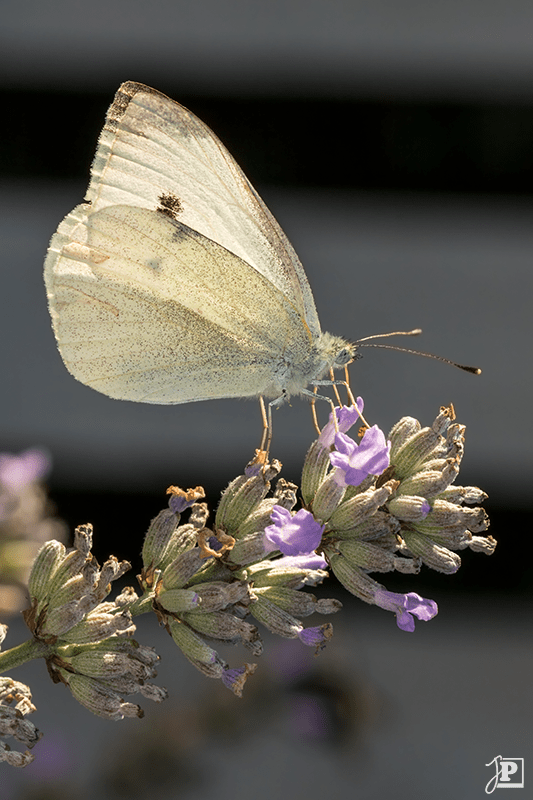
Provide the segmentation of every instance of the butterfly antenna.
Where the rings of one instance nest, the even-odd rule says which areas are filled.
[[[448,364],[470,373],[479,375],[482,371],[480,368],[463,365],[441,356],[436,355],[408,348],[399,347],[397,346],[378,343],[366,343],[371,339],[388,337],[398,335],[405,335],[409,336],[421,334],[421,329],[414,329],[410,331],[400,331],[382,334],[373,335],[357,340],[355,344],[362,347],[373,347],[394,350],[434,359]]]
[[[355,344],[360,344],[361,342],[365,342],[369,340],[379,338],[383,338],[400,335],[405,336],[413,336],[418,335],[422,333],[422,329],[419,328],[408,331],[399,331],[391,332],[380,334],[376,334],[369,336],[356,340]]]

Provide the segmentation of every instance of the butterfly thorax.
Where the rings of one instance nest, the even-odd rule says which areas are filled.
[[[355,353],[355,346],[342,338],[326,333],[321,333],[312,346],[305,359],[300,352],[294,354],[286,353],[273,372],[274,380],[271,385],[262,392],[263,396],[276,398],[283,394],[287,398],[301,393],[313,382],[329,376],[329,370],[341,368],[351,361]]]

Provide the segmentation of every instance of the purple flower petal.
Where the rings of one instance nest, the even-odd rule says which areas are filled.
[[[227,688],[231,688],[238,682],[242,679],[242,676],[246,673],[246,669],[244,666],[239,668],[231,668],[225,669],[222,674],[221,679],[223,683]]]
[[[254,664],[246,664],[238,668],[225,668],[220,678],[225,686],[230,689],[238,696],[242,696],[242,693],[247,677],[253,673],[258,665]]]
[[[172,486],[167,489],[167,494],[171,495],[168,503],[169,507],[174,514],[181,514],[187,509],[200,500],[205,497],[205,493],[202,487],[197,487],[193,489],[184,490],[176,486]]]
[[[193,504],[194,501],[188,501],[185,496],[181,495],[174,495],[169,498],[168,505],[171,511],[175,514],[180,514],[182,513]]]
[[[433,618],[438,612],[438,607],[435,601],[424,598],[413,592],[405,594],[398,594],[382,589],[376,591],[374,598],[374,602],[380,607],[395,612],[397,617],[397,624],[400,629],[409,632],[413,632],[415,628],[415,622],[413,615],[422,621],[427,621]]]
[[[274,549],[279,549],[286,556],[297,556],[309,554],[317,548],[320,543],[325,526],[318,523],[310,512],[302,509],[293,515],[281,506],[275,505],[270,516],[274,524],[266,527],[264,532],[265,548],[268,552]]]
[[[333,634],[333,627],[329,622],[322,625],[315,627],[304,628],[298,633],[298,637],[302,643],[308,646],[313,646],[322,649]]]
[[[313,552],[308,554],[296,556],[284,556],[273,561],[271,564],[277,568],[282,567],[310,570],[318,570],[316,569],[326,570],[328,567],[326,560],[321,556]]]
[[[431,506],[427,500],[423,500],[425,501],[422,504],[422,511],[426,517],[431,510]]]
[[[335,411],[339,432],[346,433],[360,418],[360,413],[362,414],[364,406],[363,398],[357,397],[355,406],[349,406],[335,407]],[[324,448],[333,446],[336,432],[333,419],[333,412],[331,412],[329,422],[325,425],[320,434],[318,440]]]
[[[391,443],[386,441],[384,433],[375,425],[366,430],[359,444],[343,433],[336,434],[335,439],[336,450],[329,454],[332,466],[337,467],[334,480],[342,486],[352,485],[357,486],[369,475],[379,475],[390,465],[390,449]]]

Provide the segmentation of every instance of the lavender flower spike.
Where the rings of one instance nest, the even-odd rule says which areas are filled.
[[[266,527],[264,533],[265,550],[270,553],[274,548],[279,550],[286,556],[298,556],[310,554],[317,548],[320,543],[325,526],[318,523],[309,511],[302,509],[293,515],[287,510],[278,505],[274,505],[271,515],[272,525]]]
[[[413,592],[402,595],[384,590],[377,590],[374,596],[374,602],[381,608],[392,611],[396,613],[398,627],[402,630],[412,633],[415,629],[415,621],[413,617],[415,616],[422,621],[428,621],[438,614],[438,607],[436,602],[430,599],[423,598],[419,595]]]
[[[335,439],[336,450],[330,454],[331,465],[338,468],[333,479],[341,486],[358,486],[369,475],[380,475],[390,464],[390,451],[391,443],[386,441],[384,434],[378,426],[374,425],[366,431],[359,445],[343,433],[336,434]]]
[[[339,432],[346,433],[359,420],[364,408],[364,402],[362,397],[357,397],[355,406],[349,406],[335,407],[335,411]],[[329,416],[329,422],[325,425],[320,434],[318,440],[323,448],[331,447],[334,443],[335,436],[336,432],[333,419],[333,411]]]

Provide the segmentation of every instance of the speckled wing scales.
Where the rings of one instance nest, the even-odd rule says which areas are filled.
[[[287,296],[246,262],[198,232],[158,211],[123,205],[104,206],[99,212],[86,204],[79,206],[63,221],[52,240],[45,265],[45,279],[55,333],[65,365],[78,380],[112,397],[152,403],[172,404],[219,397],[252,396],[262,392],[268,393],[277,364],[287,349],[305,356],[312,342],[298,312]],[[277,319],[273,327],[268,320]]]
[[[95,212],[112,205],[131,205],[153,210],[165,203],[178,220],[239,256],[283,293],[300,313],[313,339],[320,335],[320,326],[311,291],[301,263],[284,233],[235,161],[212,131],[189,111],[156,90],[134,82],[126,82],[120,87],[108,112],[92,168],[92,176],[86,197]]]

